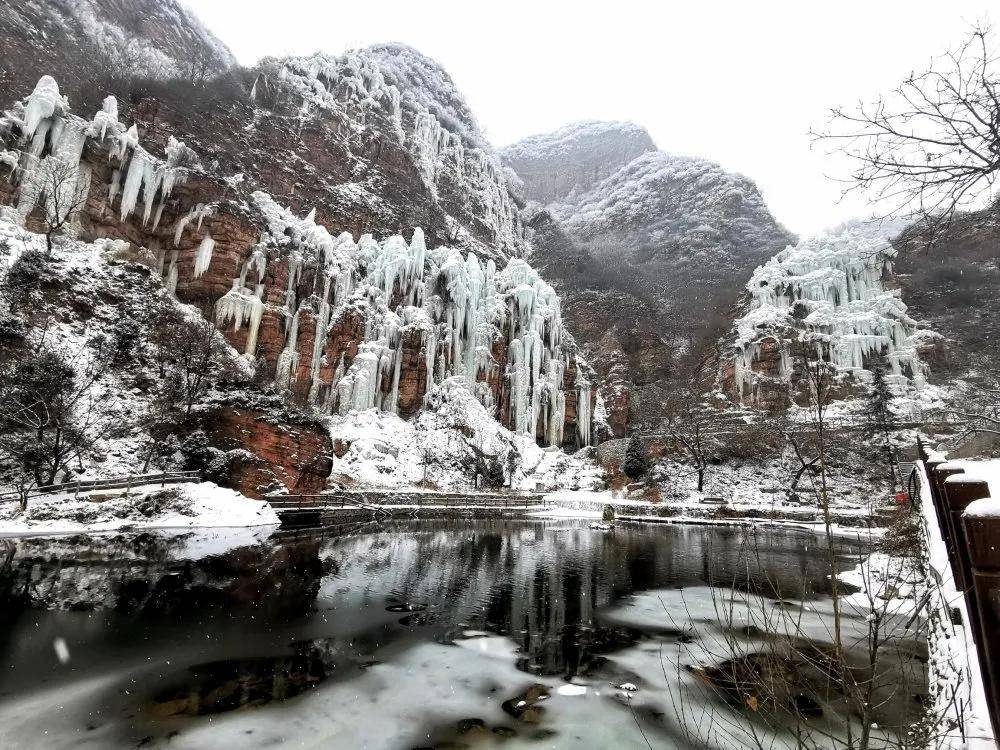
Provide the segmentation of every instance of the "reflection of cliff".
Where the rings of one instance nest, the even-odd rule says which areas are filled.
[[[623,527],[606,534],[585,528],[484,522],[467,529],[462,542],[455,544],[457,526],[447,522],[423,523],[416,534],[386,532],[337,540],[323,549],[340,569],[332,588],[342,587],[346,576],[352,589],[392,592],[410,602],[429,605],[426,620],[439,625],[488,630],[505,634],[519,644],[522,652],[519,667],[539,675],[586,672],[596,656],[633,640],[636,634],[602,625],[600,611],[619,598],[642,589],[701,586],[708,582],[758,591],[776,598],[815,594],[826,585],[822,562],[808,554],[808,538],[759,532],[756,545],[739,529],[666,527],[654,534],[647,529]]]
[[[276,618],[295,616],[311,606],[319,588],[322,568],[318,555],[319,541],[307,540],[275,545],[251,544],[215,550],[188,543],[191,535],[169,536],[141,535],[94,538],[20,539],[15,542],[10,564],[4,573],[0,610],[8,610],[10,603],[19,602],[42,609],[67,610],[114,609],[124,613],[145,615],[188,614],[248,607]]]
[[[761,532],[754,539],[741,530],[712,527],[619,527],[613,532],[597,532],[573,522],[565,524],[460,520],[389,525],[363,535],[328,537],[317,531],[285,532],[257,540],[251,531],[232,541],[184,535],[170,537],[147,534],[90,539],[79,537],[16,540],[11,562],[0,580],[0,612],[22,611],[27,607],[52,610],[105,610],[188,626],[209,613],[249,612],[270,635],[277,624],[315,608],[321,613],[337,612],[335,629],[359,648],[365,632],[379,633],[359,654],[432,637],[448,640],[484,630],[510,637],[520,648],[518,668],[534,674],[585,674],[602,665],[601,656],[636,641],[641,633],[605,622],[601,611],[635,591],[713,584],[754,591],[777,598],[797,598],[821,592],[826,584],[824,562],[809,552],[810,537]],[[256,683],[259,671],[273,668],[271,662],[251,662],[233,684]],[[669,634],[666,612],[662,634]],[[330,634],[324,614],[324,633]]]

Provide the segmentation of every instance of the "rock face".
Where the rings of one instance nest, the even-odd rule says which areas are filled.
[[[704,160],[672,156],[657,150],[646,130],[631,123],[587,123],[569,126],[551,134],[532,137],[503,150],[502,156],[524,181],[526,198],[543,203],[547,219],[535,218],[534,259],[563,295],[568,318],[575,307],[595,310],[591,335],[580,338],[606,386],[615,383],[618,393],[602,392],[615,433],[622,434],[624,425],[654,417],[679,359],[700,359],[728,326],[727,310],[753,268],[793,239],[772,217],[754,183]],[[536,227],[539,223],[559,224],[559,230]],[[622,390],[632,393],[629,399],[621,398]]]
[[[640,421],[648,408],[660,400],[659,385],[669,374],[669,351],[662,344],[663,332],[658,324],[658,307],[651,298],[633,285],[622,283],[616,278],[605,278],[594,272],[597,264],[589,252],[567,234],[547,210],[539,210],[528,218],[535,246],[541,248],[533,257],[539,268],[558,290],[563,301],[563,316],[580,341],[585,342],[587,357],[597,371],[605,420],[610,435],[621,436],[625,434],[629,423]]]
[[[276,98],[299,97],[300,107],[315,108],[314,124],[337,129],[350,115],[368,118],[364,131],[381,143],[382,164],[411,171],[397,185],[408,192],[404,198],[383,182],[380,195],[354,182],[331,187],[345,202],[323,205],[330,216],[343,204],[348,226],[357,226],[361,213],[377,217],[379,227],[408,212],[409,201],[428,195],[424,216],[443,225],[457,247],[428,247],[423,229],[414,229],[408,240],[397,234],[378,241],[371,234],[331,233],[312,210],[303,218],[243,177],[222,179],[203,167],[194,150],[167,134],[161,158],[142,146],[144,133],[162,138],[169,130],[155,113],[144,128],[123,125],[115,98],[109,97],[91,121],[72,115],[53,78],[43,76],[32,94],[8,112],[0,124],[4,161],[12,166],[0,188],[14,218],[39,231],[54,195],[82,193],[87,199],[72,221],[72,231],[86,238],[122,238],[155,254],[164,283],[179,299],[199,306],[262,377],[289,391],[296,400],[327,414],[377,408],[412,417],[436,384],[458,375],[494,417],[516,432],[537,437],[543,444],[572,447],[590,444],[596,401],[592,370],[577,357],[575,343],[563,326],[558,295],[520,256],[527,246],[504,172],[484,146],[466,107],[449,98],[450,107],[436,110],[460,135],[446,131],[425,107],[445,96],[439,88],[451,83],[442,72],[434,79],[430,61],[405,48],[381,47],[367,55],[288,61],[270,83],[260,73],[251,96],[266,87]],[[62,189],[50,185],[54,170],[65,163],[77,168]],[[251,488],[269,482],[251,468],[240,482]],[[427,90],[398,89],[412,78],[430,79]],[[317,143],[305,152],[330,160],[330,153]]]
[[[929,367],[922,356],[940,344],[941,336],[919,325],[902,300],[893,275],[893,261],[899,254],[888,238],[898,235],[902,225],[854,222],[809,238],[783,251],[756,269],[746,287],[741,314],[736,319],[721,369],[721,386],[736,403],[764,409],[785,405],[799,385],[805,385],[804,361],[820,359],[830,364],[839,376],[844,396],[868,380],[870,371],[880,367],[900,389],[911,385],[919,389],[926,381]]]
[[[206,433],[213,446],[225,451],[244,449],[253,455],[231,463],[227,482],[243,494],[258,499],[268,492],[277,489],[294,494],[312,494],[324,491],[331,469],[332,442],[324,426],[317,422],[289,422],[276,419],[274,413],[225,407],[210,413],[203,418]]]
[[[930,365],[929,380],[934,383],[947,382],[955,378],[974,378],[978,374],[996,373],[996,353],[1000,344],[1000,305],[996,305],[996,294],[1000,286],[1000,266],[997,262],[997,244],[1000,237],[994,212],[988,211],[960,217],[944,236],[929,248],[917,228],[909,229],[893,242],[898,250],[894,266],[894,274],[911,315],[927,327],[939,333],[943,338],[921,352],[921,359]]]

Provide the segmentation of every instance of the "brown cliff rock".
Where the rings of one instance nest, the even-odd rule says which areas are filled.
[[[292,494],[318,493],[324,490],[331,470],[331,456],[333,449],[330,437],[320,424],[311,422],[277,423],[270,413],[226,407],[214,412],[203,419],[205,430],[211,444],[221,450],[245,449],[253,456],[233,464],[229,478],[230,485],[249,497],[260,498],[266,492],[285,487]]]

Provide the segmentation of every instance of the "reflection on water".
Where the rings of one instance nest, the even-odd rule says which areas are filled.
[[[151,534],[7,541],[0,558],[0,654],[9,668],[0,675],[0,744],[4,747],[216,747],[243,735],[242,746],[295,744],[318,733],[332,746],[409,747],[545,741],[543,747],[601,747],[599,742],[574,730],[576,705],[615,731],[635,733],[636,714],[611,684],[655,690],[637,659],[647,644],[690,644],[706,618],[671,606],[643,622],[623,622],[608,610],[640,592],[692,592],[703,599],[706,585],[766,597],[776,605],[823,600],[829,583],[823,556],[810,535],[710,527],[626,526],[604,533],[574,522],[462,521],[413,522],[347,532],[309,531],[268,535],[238,530],[174,536]],[[69,656],[61,660],[53,643],[63,639]],[[640,710],[651,716],[665,711],[651,703]]]

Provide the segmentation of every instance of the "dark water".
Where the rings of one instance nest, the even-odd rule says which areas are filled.
[[[645,734],[661,747],[685,747],[663,706],[664,645],[681,650],[711,629],[713,592],[743,592],[777,606],[811,601],[821,609],[829,586],[827,560],[812,535],[709,527],[625,526],[606,533],[575,522],[462,521],[419,522],[351,531],[254,532],[238,530],[181,536],[151,534],[0,541],[0,659],[0,748],[87,747],[604,747],[612,736],[621,747],[646,747]],[[639,687],[636,700],[614,687],[625,682]],[[861,551],[845,543],[842,560],[847,564]]]

